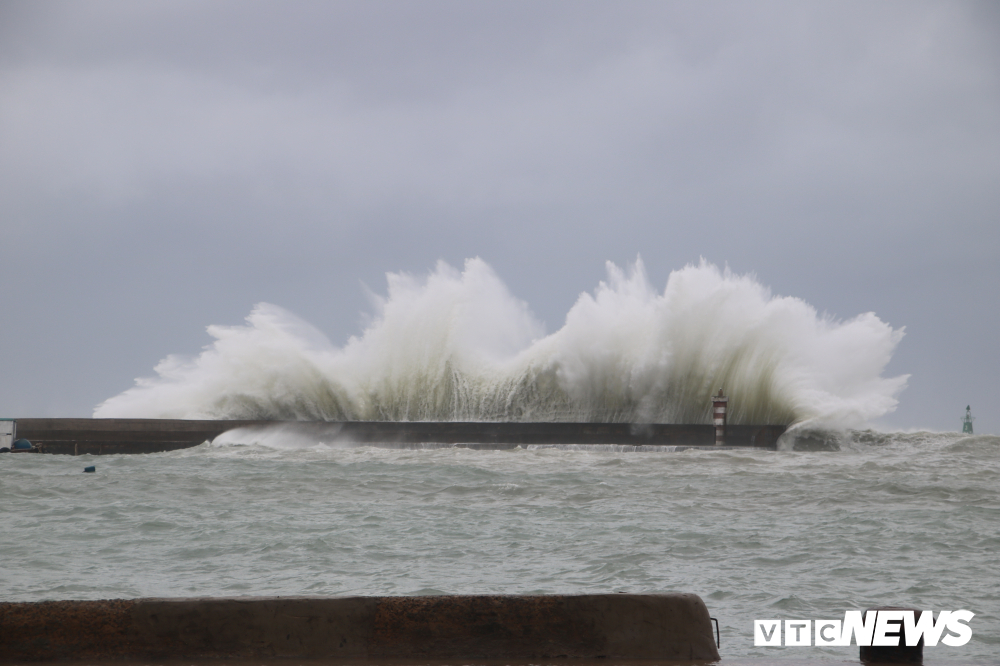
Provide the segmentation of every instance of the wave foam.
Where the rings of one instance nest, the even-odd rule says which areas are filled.
[[[886,378],[880,376],[903,335],[870,312],[844,322],[821,316],[802,299],[774,296],[752,276],[732,274],[704,261],[672,272],[662,293],[652,287],[640,259],[626,271],[608,262],[607,277],[592,294],[583,293],[568,313],[563,327],[548,336],[525,303],[515,298],[484,260],[469,259],[461,272],[442,262],[423,280],[404,274],[388,274],[388,295],[376,299],[376,316],[364,332],[338,348],[311,325],[275,305],[258,303],[242,326],[208,326],[215,341],[194,358],[168,356],[155,367],[156,377],[138,379],[135,386],[96,407],[94,417],[340,420],[475,420],[709,423],[712,393],[722,386],[730,399],[729,422],[855,426],[893,410],[909,376]]]

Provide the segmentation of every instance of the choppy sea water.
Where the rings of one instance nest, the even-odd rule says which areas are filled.
[[[131,598],[151,596],[505,594],[684,591],[699,594],[720,622],[723,663],[806,662],[857,662],[857,648],[754,648],[751,622],[757,618],[838,619],[847,610],[892,604],[935,610],[971,609],[973,638],[965,647],[925,647],[925,663],[1000,663],[1000,436],[853,432],[837,451],[730,451],[632,452],[554,448],[481,451],[459,448],[392,449],[309,442],[279,436],[243,442],[233,436],[187,450],[151,455],[80,457],[21,454],[0,456],[0,590],[6,600]],[[97,465],[96,474],[82,474],[86,465]]]

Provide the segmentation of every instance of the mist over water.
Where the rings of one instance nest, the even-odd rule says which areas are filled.
[[[313,326],[275,305],[258,303],[242,326],[208,326],[213,341],[196,358],[169,355],[155,367],[156,377],[138,379],[134,387],[96,407],[94,417],[323,420],[468,420],[696,423],[710,422],[710,396],[721,386],[730,398],[729,421],[737,424],[764,423],[827,427],[854,427],[893,410],[908,377],[881,376],[903,334],[869,312],[843,322],[819,315],[814,307],[795,297],[774,296],[751,275],[736,275],[704,261],[672,272],[664,289],[658,291],[648,279],[641,259],[625,270],[608,262],[607,277],[592,293],[582,293],[559,329],[548,335],[527,304],[513,296],[491,267],[478,258],[467,260],[461,272],[442,262],[425,278],[389,273],[387,295],[373,298],[375,311],[369,327],[339,348]]]

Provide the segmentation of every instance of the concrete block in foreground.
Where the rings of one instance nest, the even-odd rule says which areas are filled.
[[[673,593],[648,595],[621,594],[525,596],[360,597],[326,598],[293,597],[161,599],[0,603],[0,661],[142,658],[309,658],[386,659],[497,658],[501,659],[578,658],[656,659],[668,661],[708,661],[720,659],[707,609],[698,595]]]

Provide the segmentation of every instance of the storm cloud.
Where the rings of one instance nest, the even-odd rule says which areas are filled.
[[[197,354],[208,341],[207,324],[236,325],[261,301],[280,304],[316,326],[338,345],[359,332],[369,307],[365,289],[383,293],[386,272],[428,273],[440,258],[458,267],[468,257],[482,257],[552,332],[582,292],[595,289],[608,259],[624,266],[641,254],[654,285],[699,257],[756,277],[778,294],[800,297],[837,320],[872,311],[906,334],[886,373],[912,375],[896,412],[878,423],[885,427],[957,429],[965,405],[971,402],[979,430],[997,432],[1000,409],[997,288],[1000,282],[1000,12],[992,2],[805,2],[7,2],[0,3],[0,298],[5,308],[0,340],[4,371],[0,405],[9,416],[84,416],[171,353]]]

